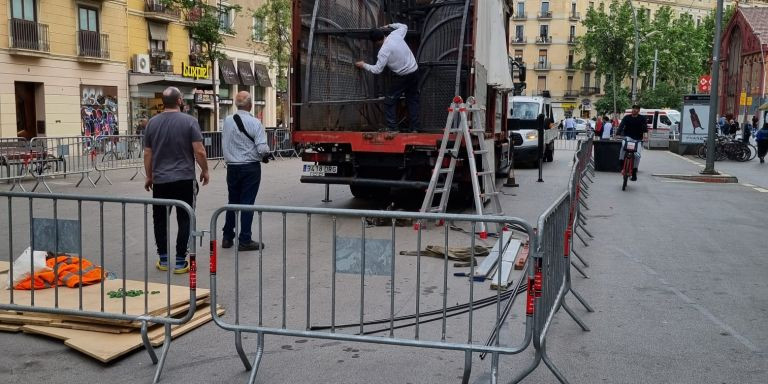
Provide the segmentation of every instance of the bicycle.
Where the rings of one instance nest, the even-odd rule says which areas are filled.
[[[632,173],[635,166],[635,158],[637,151],[637,146],[641,145],[640,142],[627,137],[624,137],[622,146],[625,152],[624,156],[623,165],[621,173],[623,178],[622,191],[625,191],[627,186],[628,180]]]

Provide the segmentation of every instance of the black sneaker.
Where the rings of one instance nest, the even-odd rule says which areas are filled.
[[[264,244],[260,242],[251,241],[248,243],[243,243],[241,242],[238,246],[238,251],[251,251],[264,249]]]
[[[224,239],[221,244],[222,248],[227,249],[227,248],[231,248],[233,245],[233,240],[231,240]]]

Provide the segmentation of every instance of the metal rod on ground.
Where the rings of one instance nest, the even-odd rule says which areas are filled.
[[[707,141],[707,147],[706,164],[705,169],[701,171],[701,174],[712,175],[718,174],[714,167],[715,153],[715,122],[717,118],[718,106],[719,77],[720,65],[719,61],[720,51],[720,39],[722,28],[723,4],[723,0],[718,0],[717,4],[715,20],[714,45],[713,50],[711,74],[712,78],[710,94],[709,129]]]
[[[327,203],[332,202],[332,201],[329,196],[329,184],[325,184],[325,197],[322,201],[322,202]]]

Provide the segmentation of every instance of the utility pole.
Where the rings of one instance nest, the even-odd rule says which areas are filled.
[[[717,0],[713,51],[711,75],[712,79],[710,93],[710,108],[708,120],[709,131],[707,141],[706,167],[700,174],[715,175],[719,174],[714,168],[716,124],[714,123],[717,119],[719,90],[719,76],[720,66],[719,62],[720,48],[720,39],[722,30],[723,0]]]
[[[658,49],[655,49],[654,52],[654,63],[653,72],[652,89],[655,90],[656,84],[657,69],[658,55]]]
[[[633,19],[635,36],[634,57],[634,66],[632,82],[632,93],[631,97],[633,106],[637,101],[637,78],[638,74],[639,46],[640,41],[638,28],[637,21],[636,8],[632,5],[631,0],[627,2],[629,2],[632,11]]]

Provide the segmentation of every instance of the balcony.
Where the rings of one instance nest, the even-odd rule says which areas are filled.
[[[582,65],[582,69],[586,71],[596,70],[596,63],[590,61],[588,62],[584,62]]]
[[[550,36],[537,36],[536,39],[536,44],[541,45],[551,44],[552,42],[552,37]]]
[[[551,68],[551,64],[548,62],[540,61],[535,64],[533,69],[537,71],[549,71]]]
[[[523,12],[522,13],[518,13],[513,15],[512,18],[514,20],[526,20],[527,18],[527,13]]]
[[[171,61],[166,59],[150,58],[150,69],[152,73],[162,73],[173,74],[173,66]]]
[[[171,60],[173,56],[173,52],[169,51],[154,50],[150,50],[149,52],[150,58],[155,59],[155,58],[160,59],[162,59]]]
[[[581,95],[586,96],[592,95],[599,94],[600,90],[599,87],[582,87],[581,90]]]
[[[572,21],[576,21],[580,20],[580,16],[579,12],[571,12],[569,15],[569,20]]]
[[[21,19],[11,18],[9,23],[10,31],[10,45],[11,53],[25,55],[38,55],[41,53],[48,53],[50,50],[48,25]]]
[[[564,98],[567,99],[573,99],[578,98],[579,94],[579,92],[580,91],[576,90],[569,89],[564,92]]]
[[[540,20],[548,19],[552,19],[552,11],[544,11],[539,13],[537,18]]]
[[[511,39],[510,44],[516,45],[527,44],[527,40],[526,38],[521,36],[518,36]]]
[[[568,45],[575,45],[577,44],[577,40],[576,36],[569,36],[568,41]]]
[[[569,72],[575,72],[577,69],[574,63],[572,62],[568,62],[566,65],[565,70]]]
[[[166,5],[160,0],[145,0],[145,18],[156,21],[166,22],[179,21],[181,16],[180,9]]]
[[[78,55],[86,61],[91,61],[88,59],[97,59],[96,62],[106,60],[110,58],[109,45],[109,36],[106,34],[102,34],[94,31],[80,30],[77,32],[78,40]]]
[[[548,90],[533,90],[532,92],[532,96],[548,96],[550,93],[550,91]]]

